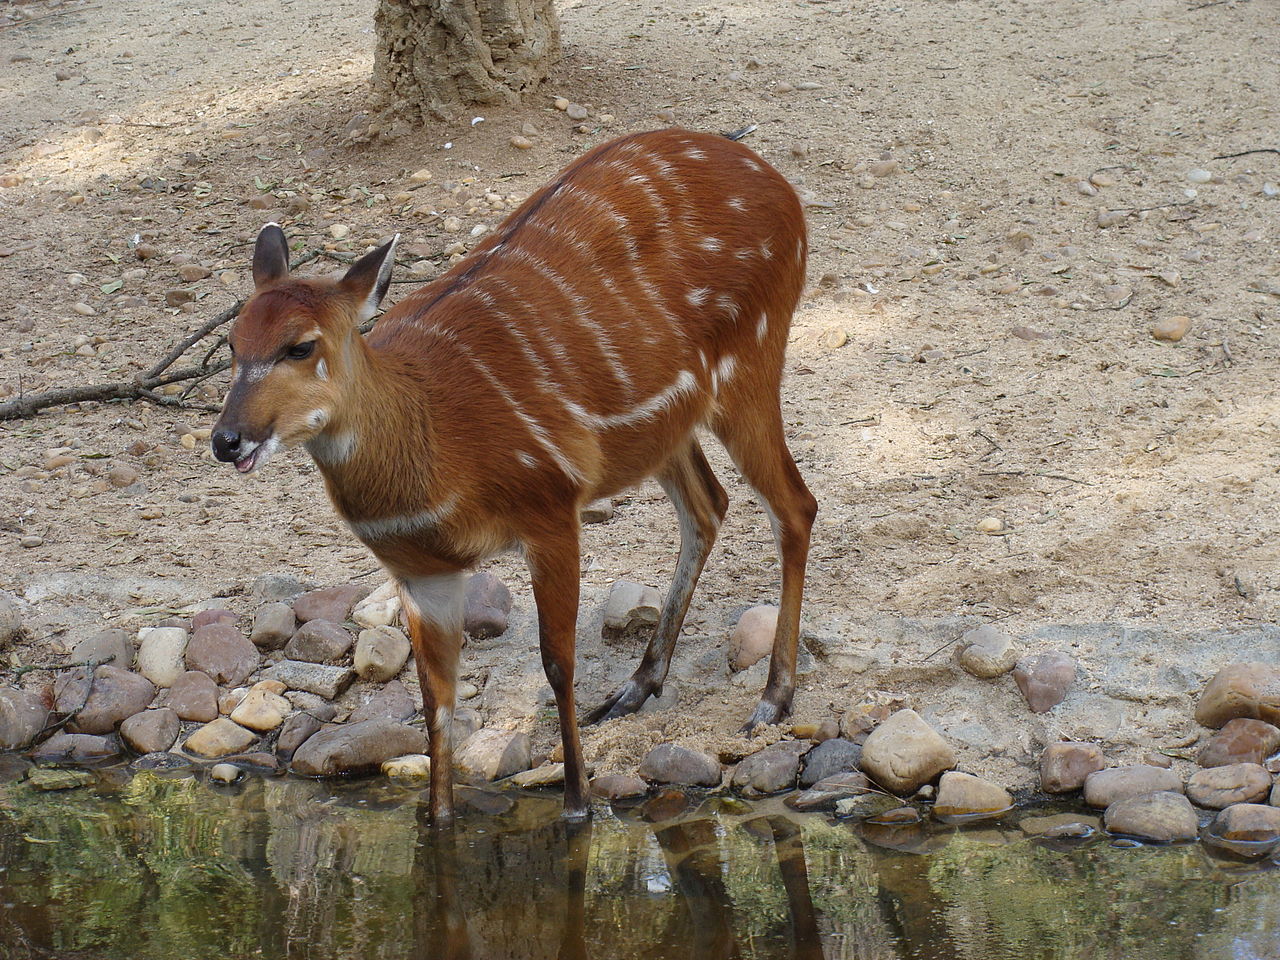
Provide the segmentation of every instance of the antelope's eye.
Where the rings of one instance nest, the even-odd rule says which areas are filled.
[[[286,356],[290,359],[298,360],[305,359],[313,353],[315,346],[315,341],[308,341],[296,344],[286,350]]]

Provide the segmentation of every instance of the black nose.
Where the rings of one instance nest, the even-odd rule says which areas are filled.
[[[238,458],[241,442],[241,437],[239,433],[223,429],[212,432],[211,439],[214,456],[220,461],[231,462]]]

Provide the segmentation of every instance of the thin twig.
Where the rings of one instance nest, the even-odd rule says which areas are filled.
[[[1255,154],[1266,153],[1280,154],[1280,149],[1272,148],[1257,148],[1239,152],[1215,156],[1210,159],[1216,160],[1234,158]]]
[[[0,25],[0,30],[10,29],[25,26],[38,21],[70,14],[90,11],[100,9],[100,6],[90,6],[63,10],[45,14],[8,24]]]
[[[959,640],[969,630],[965,629],[948,640],[925,657],[918,661],[918,663],[924,663]],[[988,622],[992,624],[1000,622],[1014,616],[1014,613],[1007,613]]]

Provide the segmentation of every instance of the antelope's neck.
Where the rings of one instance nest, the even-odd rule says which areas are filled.
[[[334,507],[354,528],[363,523],[392,522],[400,518],[439,509],[448,496],[436,483],[431,404],[422,384],[396,357],[375,353],[360,339],[356,339],[345,393],[327,427],[305,444],[321,472]]]

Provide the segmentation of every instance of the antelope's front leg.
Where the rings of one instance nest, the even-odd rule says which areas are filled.
[[[430,773],[430,807],[433,819],[443,822],[453,817],[453,782],[452,733],[458,660],[462,641],[465,582],[461,570],[424,576],[404,577],[400,581],[402,605],[409,630],[423,698],[423,710],[429,733]]]
[[[526,544],[526,554],[538,616],[541,653],[545,672],[556,699],[564,753],[565,789],[565,816],[574,820],[588,816],[587,785],[578,730],[574,692],[576,629],[580,587],[579,546],[576,522],[565,523],[572,532],[553,541]]]

